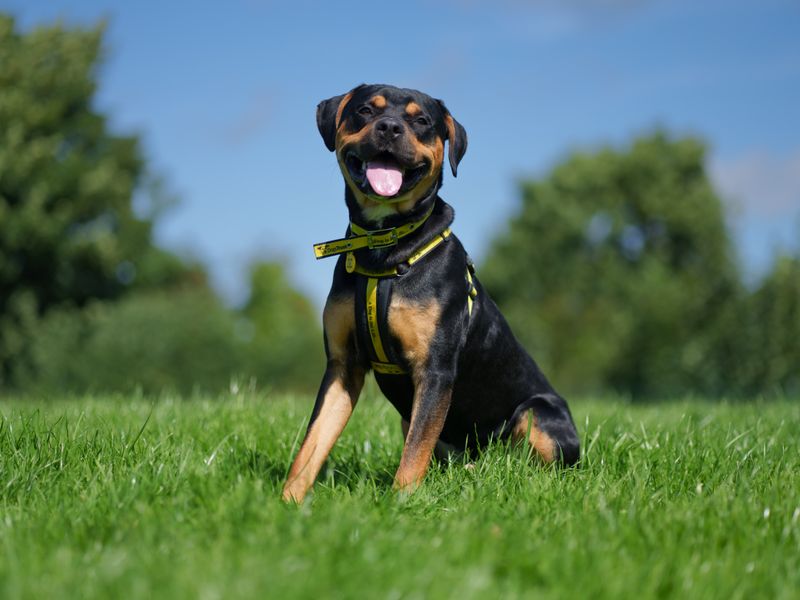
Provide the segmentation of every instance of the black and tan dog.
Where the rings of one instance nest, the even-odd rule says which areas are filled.
[[[417,91],[382,85],[362,85],[347,93],[319,103],[316,123],[328,149],[335,152],[345,183],[345,195],[350,221],[347,237],[314,246],[317,258],[339,255],[323,316],[327,365],[304,441],[292,465],[282,495],[287,500],[301,501],[310,489],[322,465],[347,422],[358,399],[366,372],[373,369],[380,388],[402,417],[405,443],[394,486],[399,489],[413,488],[422,480],[437,444],[471,450],[492,439],[526,439],[543,460],[575,464],[579,457],[579,439],[568,407],[515,338],[499,310],[478,281],[463,246],[450,231],[454,210],[437,195],[442,184],[445,140],[449,143],[448,158],[454,176],[467,147],[467,135],[442,102]]]

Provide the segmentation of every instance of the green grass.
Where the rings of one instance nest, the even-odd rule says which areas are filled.
[[[789,401],[743,405],[685,402],[640,406],[598,401],[572,402],[583,443],[584,457],[581,469],[557,470],[527,462],[524,451],[494,446],[472,465],[457,463],[432,468],[423,487],[411,497],[395,495],[389,487],[401,452],[400,421],[386,401],[363,399],[316,485],[313,496],[300,508],[279,502],[281,484],[311,408],[311,399],[235,395],[213,399],[147,401],[141,398],[97,397],[42,403],[7,400],[0,404],[0,597],[229,598],[233,597],[490,598],[609,598],[632,597],[796,598],[800,587],[800,403]]]

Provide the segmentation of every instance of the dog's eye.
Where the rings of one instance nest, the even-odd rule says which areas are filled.
[[[425,117],[419,117],[415,119],[415,123],[420,125],[423,126],[428,126],[429,122],[427,118]]]
[[[373,114],[372,110],[369,106],[365,105],[360,106],[356,112],[360,115],[365,116],[369,116]]]

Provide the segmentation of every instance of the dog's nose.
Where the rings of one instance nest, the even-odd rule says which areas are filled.
[[[399,137],[403,132],[403,125],[401,121],[393,117],[383,117],[376,122],[374,126],[379,136],[390,141]]]

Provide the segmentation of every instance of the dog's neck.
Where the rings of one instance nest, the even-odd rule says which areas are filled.
[[[376,201],[374,207],[367,208],[360,206],[349,187],[345,185],[345,200],[351,222],[366,230],[376,230],[397,227],[422,218],[428,212],[435,201],[441,185],[437,182],[421,199],[417,201],[411,209],[405,212],[401,212],[390,203],[382,204]]]
[[[399,240],[397,245],[385,248],[357,250],[355,254],[359,265],[370,270],[382,270],[394,267],[408,260],[410,256],[428,242],[447,228],[454,221],[454,209],[438,196],[439,185],[435,185],[426,197],[417,202],[411,210],[405,213],[396,213],[378,221],[366,219],[363,211],[348,188],[346,188],[345,196],[351,222],[367,230],[394,228],[423,218],[426,213],[431,212],[424,224],[411,234]]]

